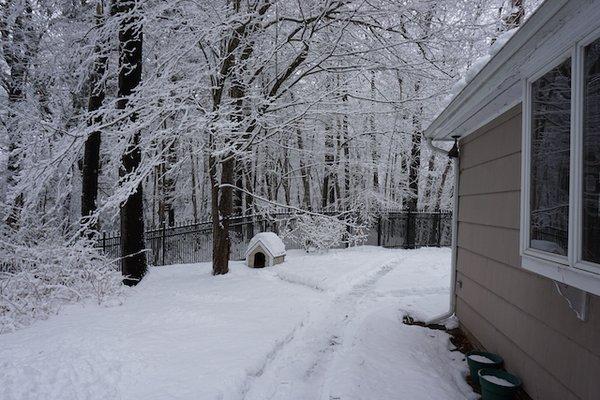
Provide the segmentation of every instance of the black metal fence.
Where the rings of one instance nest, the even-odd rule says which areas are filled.
[[[377,245],[385,247],[410,248],[414,248],[428,246],[450,246],[452,231],[451,233],[452,214],[448,212],[400,212],[390,213],[380,218],[372,229],[376,227],[378,234]]]
[[[368,228],[363,244],[395,248],[414,248],[426,246],[449,246],[451,242],[451,225],[452,215],[448,212],[415,212],[403,211],[387,213],[376,219]],[[202,262],[210,261],[212,256],[212,226],[210,221],[162,227],[146,231],[146,239],[148,262],[152,265],[163,265]],[[293,214],[280,213],[268,216],[243,216],[230,219],[231,258],[235,260],[243,259],[247,245],[255,233],[269,231],[279,234],[293,229],[297,217]],[[111,234],[104,232],[96,245],[113,258],[120,259],[120,237],[117,233]],[[301,249],[301,245],[285,234],[283,239],[287,249]]]

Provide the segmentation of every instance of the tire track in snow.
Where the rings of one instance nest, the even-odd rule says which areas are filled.
[[[301,280],[296,280],[292,278],[292,277],[288,275],[288,276],[277,273],[275,273],[274,276],[275,277],[282,281],[290,284],[299,286],[313,290],[322,293],[326,292],[324,291],[326,290],[322,288],[315,284],[308,283]]]
[[[272,349],[267,354],[262,364],[254,371],[249,371],[241,390],[242,398],[244,398],[250,389],[252,382],[262,376],[266,369],[273,361],[286,345],[294,339],[296,332],[304,326],[304,324],[309,317],[308,315],[300,321],[283,340],[277,341]]]
[[[363,281],[356,284],[348,291],[339,294],[329,301],[324,301],[322,309],[317,308],[288,335],[288,339],[276,345],[274,350],[267,357],[259,374],[249,374],[243,387],[242,400],[292,400],[321,399],[327,368],[337,347],[343,344],[344,329],[356,315],[358,306],[368,298],[374,297],[371,290],[376,283],[408,257],[394,259],[380,266],[376,273],[370,275]]]

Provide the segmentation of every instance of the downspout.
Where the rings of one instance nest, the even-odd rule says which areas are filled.
[[[433,145],[431,137],[426,139],[427,145],[431,151],[439,153],[452,158],[453,162],[454,184],[452,223],[451,254],[451,269],[450,292],[450,302],[448,311],[427,321],[427,324],[439,323],[451,317],[455,314],[456,300],[455,292],[456,284],[457,258],[458,244],[457,246],[459,200],[459,182],[460,178],[458,136],[453,136],[454,142],[453,148],[449,151],[444,150]]]

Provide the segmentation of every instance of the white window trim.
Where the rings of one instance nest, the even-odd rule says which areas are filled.
[[[581,253],[582,199],[582,129],[583,111],[582,107],[583,81],[583,48],[600,37],[600,30],[597,30],[568,49],[559,53],[552,63],[523,80],[523,98],[521,192],[520,252],[522,259],[522,268],[588,292],[600,295],[600,265],[582,261]],[[531,136],[531,87],[532,83],[563,62],[571,57],[571,111],[570,159],[568,255],[562,256],[530,248],[530,208]]]

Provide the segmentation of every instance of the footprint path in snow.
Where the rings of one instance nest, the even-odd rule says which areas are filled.
[[[326,298],[309,312],[305,318],[284,341],[276,344],[275,349],[268,356],[259,374],[249,374],[242,392],[242,398],[246,400],[284,400],[328,399],[328,395],[323,392],[328,367],[337,348],[343,345],[345,328],[356,315],[358,307],[376,298],[372,290],[378,281],[404,261],[404,258],[397,258],[383,265],[372,275],[355,285],[351,289],[332,298]]]

